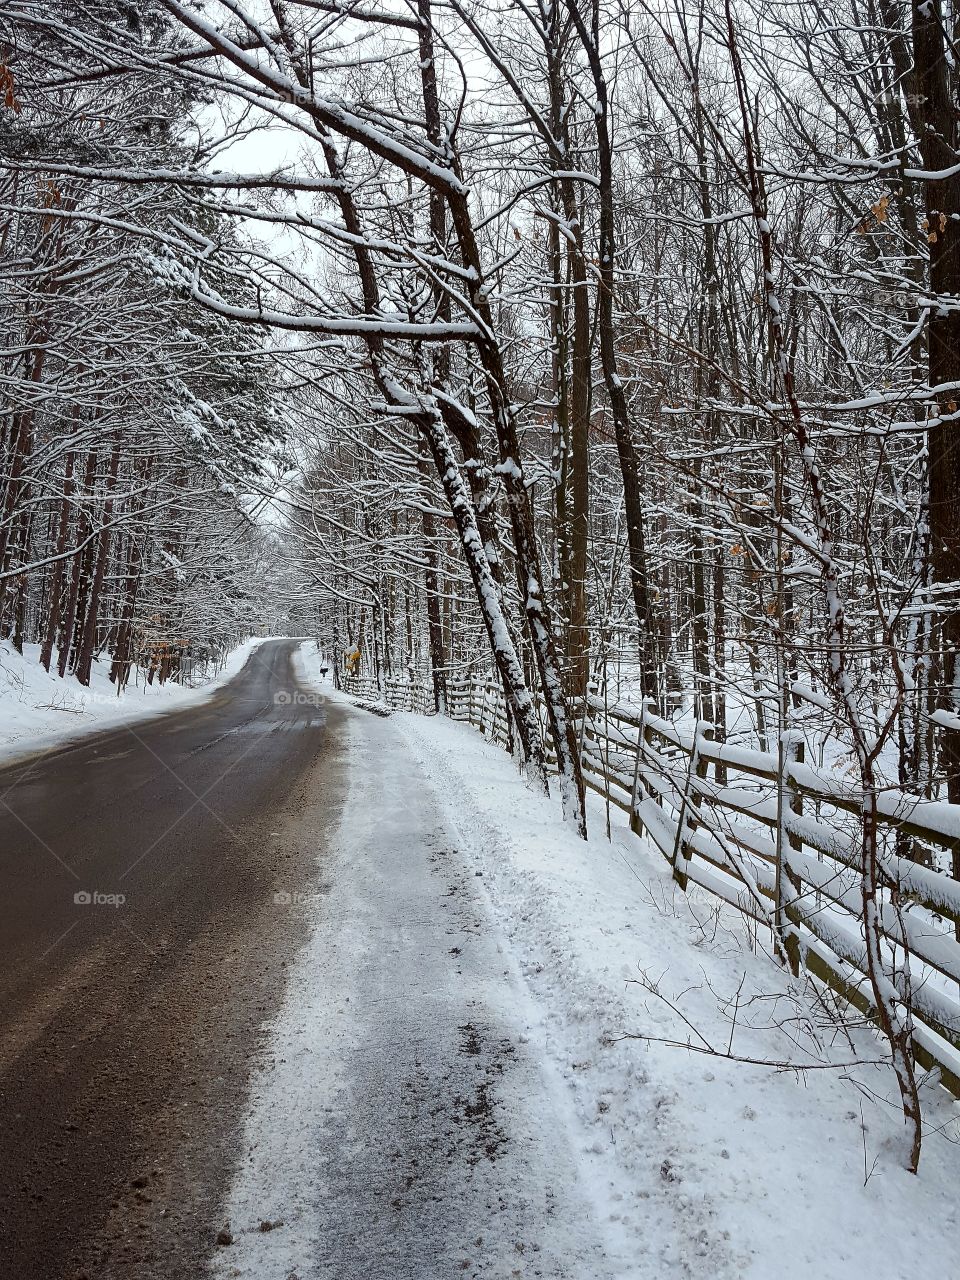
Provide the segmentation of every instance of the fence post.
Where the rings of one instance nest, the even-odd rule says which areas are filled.
[[[583,714],[580,721],[579,752],[582,769],[584,765],[584,745],[588,734],[593,738],[592,717],[589,698],[597,696],[597,685],[591,679],[587,684],[583,701]]]
[[[802,842],[788,830],[787,813],[796,810],[800,802],[791,774],[791,767],[797,758],[800,736],[797,730],[786,729],[780,733],[778,743],[775,921],[777,935],[787,964],[794,975],[800,974],[800,945],[796,930],[792,927],[790,916],[795,900],[798,880],[790,865],[789,852],[791,848],[799,848]]]
[[[701,752],[701,741],[713,739],[713,728],[706,721],[696,721],[685,787],[681,802],[673,854],[673,877],[681,889],[686,892],[689,878],[688,870],[692,855],[690,840],[697,828],[696,812],[702,803],[702,797],[698,788],[694,788],[694,779],[701,780],[705,779],[708,762]]]
[[[482,735],[491,739],[493,738],[493,713],[491,703],[491,679],[488,674],[484,680],[482,691],[480,717],[480,731]],[[490,714],[490,720],[489,729],[487,725],[488,710]]]
[[[643,833],[643,824],[638,812],[641,790],[646,791],[642,788],[640,779],[641,761],[649,732],[647,725],[647,716],[653,701],[650,697],[644,697],[642,701],[636,751],[629,817],[630,830],[640,837]]]

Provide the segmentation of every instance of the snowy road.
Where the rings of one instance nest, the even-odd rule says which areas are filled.
[[[431,784],[391,722],[354,710],[350,715],[350,787],[342,819],[323,862],[322,904],[306,904],[320,923],[291,983],[295,994],[274,1033],[271,1060],[260,1079],[246,1140],[249,1153],[228,1207],[234,1244],[221,1252],[218,1276],[303,1280],[440,1280],[446,1277],[562,1277],[590,1280],[630,1275],[631,1268],[608,1258],[571,1143],[566,1093],[527,1044],[533,1012],[504,937],[496,924],[483,886],[442,819]],[[259,1226],[280,1220],[283,1227],[264,1232]]]
[[[283,896],[287,882],[301,882],[315,867],[316,832],[337,802],[343,772],[337,728],[342,712],[301,698],[289,667],[295,642],[274,642],[255,652],[239,676],[203,706],[86,738],[77,744],[0,771],[0,1273],[14,1280],[68,1280],[127,1276],[140,1280],[196,1280],[215,1242],[210,1225],[229,1177],[245,1103],[247,1067],[263,1022],[282,1001],[287,963],[304,937],[302,922]]]
[[[16,1280],[446,1280],[771,1280],[901,1279],[922,1256],[931,1274],[952,1274],[957,1226],[955,1108],[930,1096],[928,1114],[945,1139],[929,1139],[920,1178],[902,1172],[872,1033],[863,1027],[841,1037],[741,929],[742,921],[698,894],[678,895],[662,858],[623,828],[583,845],[561,826],[552,803],[525,790],[509,759],[470,730],[441,718],[379,717],[310,685],[311,662],[283,641],[261,649],[234,682],[203,707],[128,727],[0,772],[0,1275]],[[716,1045],[736,1044],[742,1062],[677,1049],[692,1026]],[[648,973],[663,985],[666,1003],[634,978]],[[799,1061],[797,1071],[769,1071],[755,1063]],[[803,1072],[826,1055],[844,1070]],[[866,1065],[852,1068],[853,1036]]]

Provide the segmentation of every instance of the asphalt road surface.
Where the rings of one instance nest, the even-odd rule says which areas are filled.
[[[211,1229],[229,1182],[245,1108],[248,1067],[257,1050],[262,1024],[282,1003],[287,965],[303,940],[303,914],[286,907],[291,885],[302,891],[317,874],[317,831],[325,806],[335,813],[346,779],[346,760],[337,706],[303,696],[290,669],[295,641],[262,645],[232,682],[199,707],[98,735],[0,770],[0,1274],[11,1280],[114,1280],[197,1280],[217,1246]]]

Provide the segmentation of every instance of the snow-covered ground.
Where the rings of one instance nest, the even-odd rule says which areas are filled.
[[[752,939],[738,916],[704,893],[676,891],[662,856],[616,821],[607,842],[602,804],[591,807],[592,837],[585,846],[561,825],[555,803],[530,793],[506,755],[465,725],[402,714],[383,720],[356,708],[325,685],[347,739],[349,794],[323,841],[322,893],[304,903],[315,930],[294,971],[255,1082],[242,1164],[228,1206],[234,1242],[218,1254],[217,1276],[277,1280],[334,1277],[560,1276],[586,1280],[665,1277],[901,1280],[916,1273],[954,1275],[960,1214],[960,1108],[934,1085],[926,1090],[928,1130],[920,1176],[902,1170],[896,1090],[872,1030],[838,1030],[809,987],[789,981]],[[453,1113],[466,1096],[464,1051],[485,1067],[493,1152],[472,1162],[436,1134],[458,1132]],[[310,645],[300,658],[302,676],[316,678],[318,663]],[[451,1029],[477,1036],[474,1050],[451,1044]]]
[[[0,641],[0,763],[31,752],[50,749],[80,736],[204,701],[241,669],[252,651],[266,638],[249,638],[230,653],[220,671],[191,687],[170,682],[148,685],[142,672],[136,669],[122,695],[109,680],[109,662],[95,661],[89,687],[83,687],[73,677],[61,678],[44,670],[39,661],[39,645],[26,645],[22,656],[6,641]]]

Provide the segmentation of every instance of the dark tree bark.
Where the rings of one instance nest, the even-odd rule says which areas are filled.
[[[53,567],[47,621],[40,657],[41,664],[49,672],[56,634],[60,619],[62,606],[62,591],[66,552],[72,506],[73,474],[76,454],[72,449],[67,456],[65,464],[64,483],[55,552],[58,558]]]
[[[957,99],[958,83],[953,47],[947,48],[944,36],[946,18],[941,0],[913,0],[914,83],[911,98],[914,127],[925,170],[938,176],[925,178],[926,231],[928,244],[930,293],[943,304],[930,306],[927,325],[929,381],[935,403],[934,416],[927,422],[930,553],[934,595],[939,621],[940,705],[953,712],[960,711],[960,448],[956,447],[960,428],[960,393],[947,385],[960,381],[960,112]],[[960,731],[949,727],[941,732],[941,763],[949,802],[960,803]],[[960,877],[960,853],[954,855],[954,874]]]
[[[102,530],[98,539],[96,556],[76,667],[76,675],[79,682],[85,686],[89,685],[98,630],[101,596],[107,560],[112,538],[111,522],[114,504],[113,496],[118,478],[121,450],[120,442],[116,441],[112,453],[110,467],[105,488],[105,499],[102,511]]]
[[[628,403],[618,371],[615,309],[616,269],[616,238],[613,152],[609,113],[609,95],[600,53],[599,6],[593,1],[589,27],[576,0],[567,0],[567,7],[588,61],[596,94],[594,117],[598,150],[599,204],[599,265],[600,285],[597,307],[602,369],[613,422],[623,485],[632,596],[640,633],[640,676],[642,690],[645,696],[656,697],[658,693],[656,654],[656,623],[646,561],[641,467],[633,437]]]

